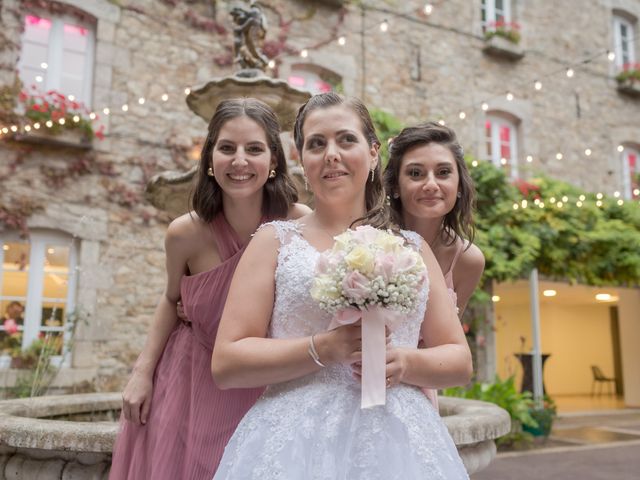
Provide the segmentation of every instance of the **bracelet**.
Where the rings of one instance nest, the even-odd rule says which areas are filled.
[[[319,366],[322,367],[326,367],[326,365],[321,362],[319,356],[315,347],[314,338],[315,335],[311,335],[309,343],[308,352],[313,361]]]

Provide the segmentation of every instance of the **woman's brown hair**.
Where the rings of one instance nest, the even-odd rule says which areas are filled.
[[[208,127],[208,133],[202,151],[197,174],[197,183],[193,192],[191,202],[192,208],[204,222],[210,222],[222,209],[222,190],[214,176],[210,176],[206,173],[211,166],[213,150],[222,127],[228,121],[241,116],[246,116],[254,121],[263,128],[268,142],[268,146],[275,164],[276,177],[268,179],[263,188],[262,214],[268,218],[280,218],[286,216],[291,205],[299,199],[295,185],[288,174],[286,160],[280,137],[280,126],[273,110],[266,104],[259,100],[252,98],[239,98],[224,100],[218,105]]]
[[[303,156],[304,136],[303,129],[305,121],[310,112],[319,109],[343,105],[354,111],[361,120],[363,133],[369,146],[380,145],[371,117],[367,108],[358,98],[344,98],[333,92],[315,95],[299,108],[294,127],[294,141],[302,162],[304,160]],[[367,180],[365,191],[365,200],[366,214],[353,222],[352,226],[368,224],[376,228],[389,228],[391,225],[389,213],[385,199],[385,193],[381,178],[381,160],[379,157],[374,171],[373,180]]]
[[[464,159],[463,150],[453,130],[434,122],[429,122],[419,125],[405,128],[393,139],[389,149],[389,161],[384,174],[384,185],[391,198],[389,198],[392,218],[398,225],[403,225],[403,209],[401,199],[399,195],[399,176],[403,157],[410,150],[417,147],[435,143],[447,148],[453,155],[459,175],[458,191],[459,195],[452,210],[444,216],[443,227],[444,232],[451,234],[451,242],[455,241],[456,236],[467,239],[471,244],[475,237],[475,228],[473,224],[473,212],[475,205],[475,189]]]

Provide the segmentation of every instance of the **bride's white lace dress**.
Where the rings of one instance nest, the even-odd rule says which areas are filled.
[[[254,480],[352,480],[469,479],[449,433],[426,396],[416,387],[403,384],[388,389],[386,405],[362,410],[360,406],[360,384],[353,377],[349,365],[336,365],[298,379],[270,386],[243,419],[226,448],[215,479]],[[271,223],[262,227],[273,229],[280,242],[275,280],[276,284],[275,301],[269,334],[273,338],[302,337],[327,330],[331,317],[319,308],[309,294],[319,252],[300,235],[299,226],[289,221]],[[427,301],[428,286],[424,286],[418,311],[411,315],[391,336],[391,345],[416,347]],[[420,237],[412,232],[403,232],[409,243],[418,248]]]

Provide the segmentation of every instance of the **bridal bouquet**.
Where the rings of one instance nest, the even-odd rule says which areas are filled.
[[[362,408],[385,404],[385,353],[386,349],[385,326],[393,330],[405,315],[414,311],[418,304],[418,294],[427,279],[426,268],[420,254],[406,245],[403,238],[395,235],[389,231],[379,230],[369,226],[360,226],[353,230],[349,230],[335,237],[335,243],[332,249],[320,255],[316,267],[316,272],[311,291],[311,297],[319,303],[320,308],[334,315],[330,328],[350,324],[362,319]]]

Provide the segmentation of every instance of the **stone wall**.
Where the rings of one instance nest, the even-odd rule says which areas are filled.
[[[295,53],[280,55],[276,72],[285,79],[292,66],[301,62],[318,65],[342,75],[345,94],[360,96],[369,105],[389,111],[407,123],[442,118],[457,131],[468,153],[482,156],[485,117],[479,105],[486,100],[491,108],[509,113],[520,119],[519,155],[524,177],[540,170],[592,190],[621,191],[621,163],[615,147],[622,142],[640,142],[640,101],[618,94],[612,67],[605,54],[612,44],[611,10],[620,7],[640,18],[640,0],[584,2],[514,1],[517,20],[522,26],[522,60],[509,61],[486,55],[480,23],[480,0],[438,2],[428,18],[417,13],[425,2],[401,2],[369,1],[365,10],[349,5],[344,14],[329,2],[269,0],[270,41],[283,34],[292,50],[309,47],[309,55],[304,61]],[[55,187],[42,172],[45,166],[62,171],[86,153],[73,149],[30,147],[4,139],[0,140],[0,204],[7,205],[26,195],[45,209],[30,219],[30,227],[63,229],[79,238],[81,275],[78,287],[78,302],[90,315],[90,321],[79,329],[71,366],[57,380],[63,386],[81,379],[95,379],[98,389],[118,389],[141,347],[164,281],[163,237],[167,219],[144,201],[142,193],[149,175],[166,170],[186,170],[196,161],[186,153],[206,132],[206,124],[186,108],[184,89],[233,72],[232,66],[218,66],[228,58],[232,39],[225,4],[218,1],[216,19],[229,33],[221,34],[193,25],[212,18],[207,2],[77,0],[58,2],[77,6],[95,17],[97,36],[92,103],[107,129],[107,139],[94,142],[90,161],[113,169],[109,175],[97,169],[70,177]],[[3,34],[16,43],[0,46],[0,86],[12,83],[19,53],[21,16],[27,10],[19,0],[5,0],[0,5]],[[572,80],[563,75],[565,67],[599,51],[597,58],[576,68]],[[381,33],[378,25],[387,18],[390,30]],[[347,37],[344,47],[334,41],[341,33]],[[544,83],[540,93],[532,87],[537,78]],[[510,102],[503,98],[508,89],[516,98]],[[100,114],[104,106],[111,107],[111,116]],[[159,97],[166,91],[170,98],[165,104]],[[583,153],[588,146],[595,153],[587,158]],[[524,162],[525,155],[534,156],[531,165]],[[126,102],[131,108],[125,113],[119,107]],[[467,114],[463,121],[457,116],[461,109]],[[565,156],[560,162],[554,157],[558,151]],[[146,97],[144,106],[137,103],[138,97]]]

